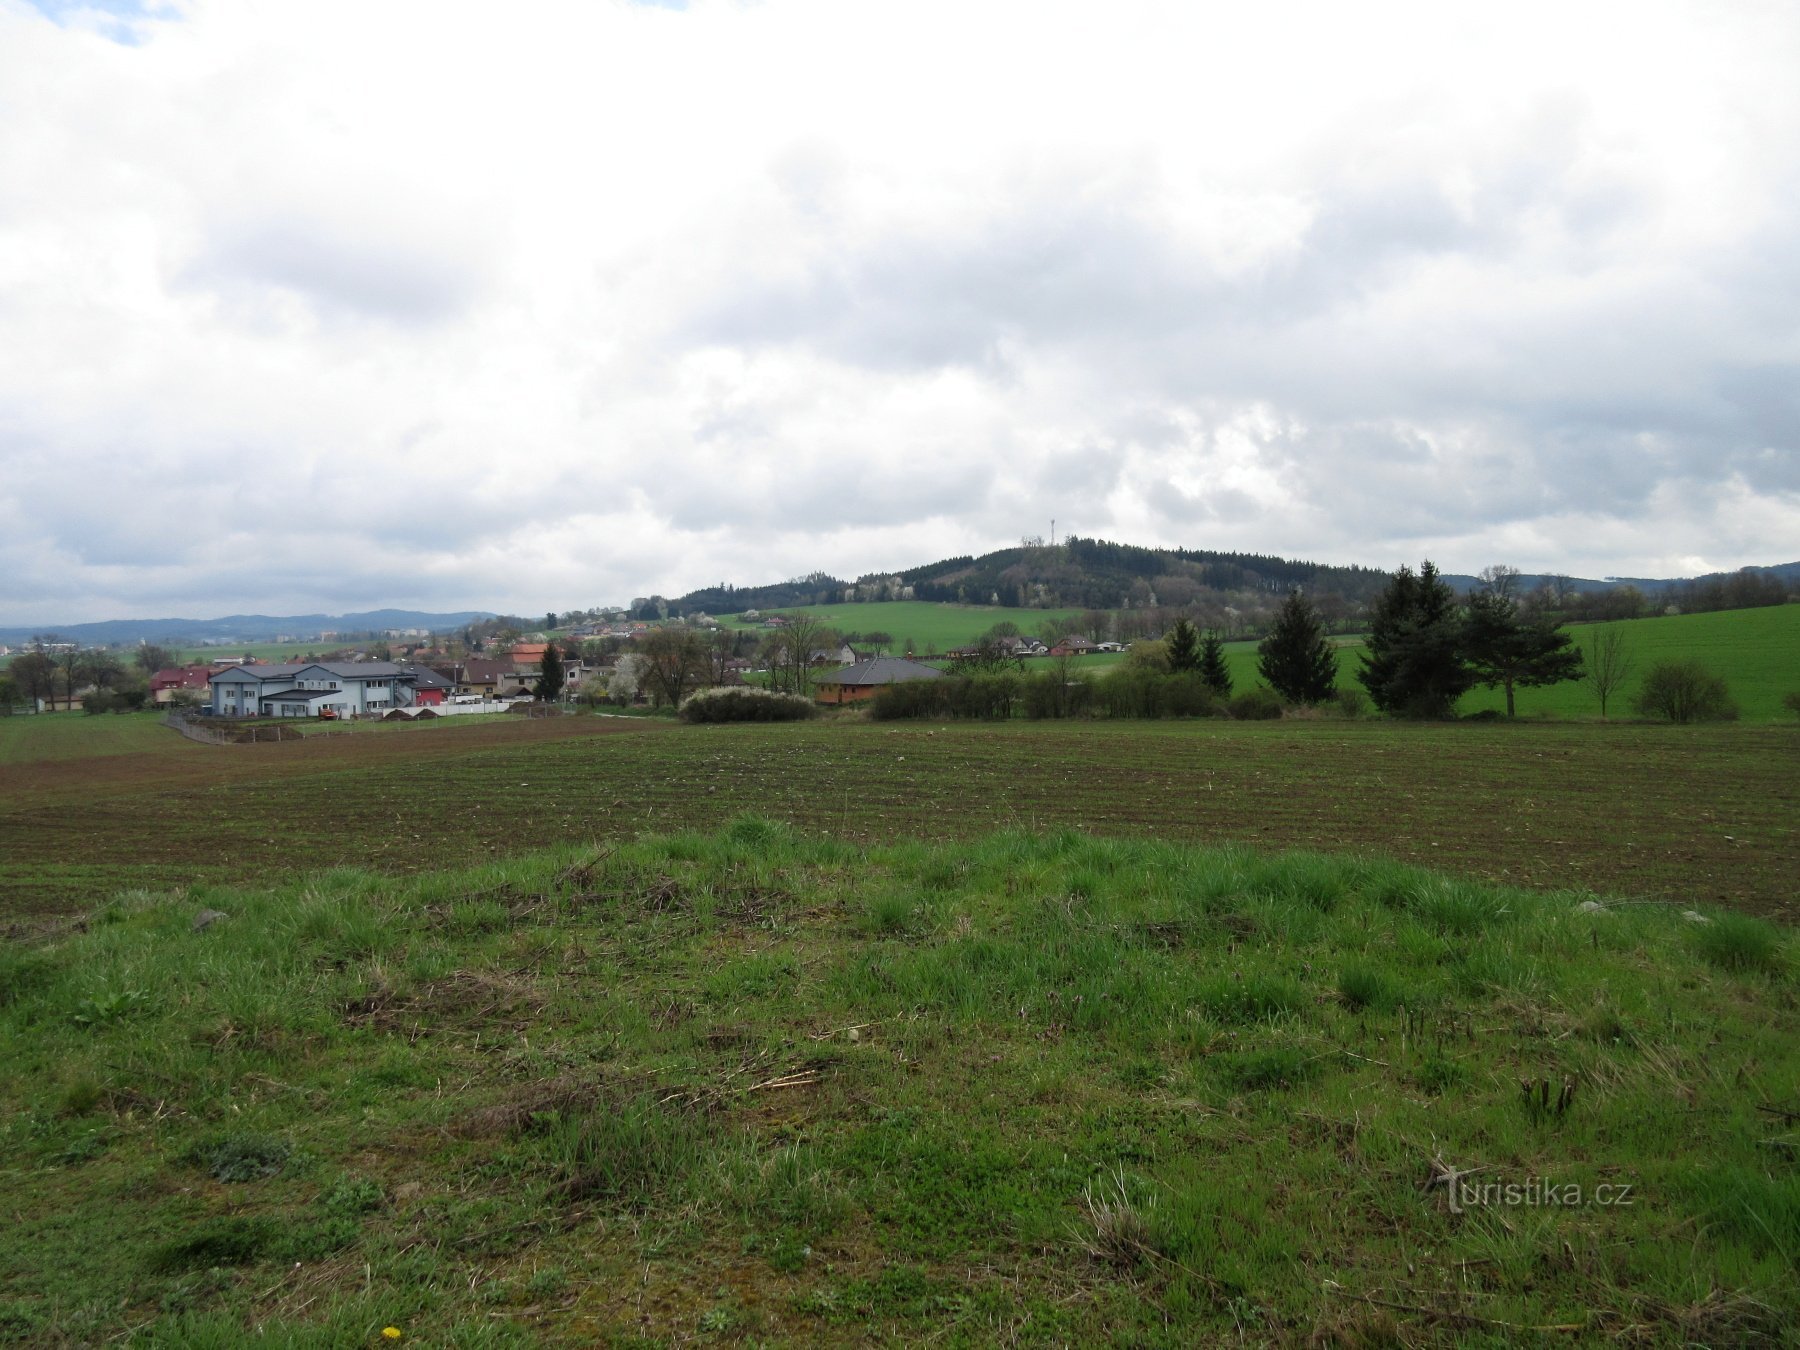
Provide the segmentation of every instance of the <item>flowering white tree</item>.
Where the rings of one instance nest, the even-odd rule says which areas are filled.
[[[630,704],[636,697],[640,683],[643,660],[639,655],[627,653],[619,657],[605,685],[608,697],[621,704]]]

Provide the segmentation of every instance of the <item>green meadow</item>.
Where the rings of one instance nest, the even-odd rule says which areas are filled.
[[[903,642],[910,638],[918,655],[934,649],[939,652],[970,643],[1000,622],[1013,622],[1022,633],[1035,635],[1045,622],[1069,620],[1082,612],[1076,609],[1036,609],[910,601],[895,601],[800,607],[794,609],[761,611],[765,615],[802,612],[841,632],[886,632],[895,639],[895,651],[903,654]],[[721,617],[730,627],[757,627],[739,623],[735,616]]]
[[[1609,718],[1632,718],[1634,698],[1644,674],[1659,660],[1697,660],[1726,679],[1746,721],[1778,721],[1795,716],[1781,704],[1783,695],[1800,690],[1800,604],[1572,626],[1565,630],[1586,653],[1597,634],[1616,628],[1626,635],[1632,675],[1610,701]],[[1023,633],[1035,633],[1047,619],[1070,619],[1080,611],[943,605],[920,602],[889,602],[810,608],[805,611],[841,631],[886,631],[898,640],[911,635],[922,652],[929,643],[941,651],[970,642],[1002,620],[1014,622]],[[1541,688],[1520,688],[1516,700],[1520,717],[1599,718],[1598,700],[1583,683],[1569,683]],[[1237,690],[1258,684],[1256,641],[1227,642],[1224,650]],[[1354,687],[1363,644],[1358,638],[1333,638],[1340,660],[1339,687]],[[1505,711],[1504,691],[1477,688],[1462,698],[1459,714]],[[1122,654],[1098,654],[1080,658],[1080,669],[1102,674],[1128,659]]]
[[[753,1343],[1512,1345],[1522,1343],[1788,1344],[1798,1321],[1800,1038],[1791,934],[1730,912],[1602,902],[1586,889],[1498,889],[1388,862],[1013,830],[949,845],[862,846],[743,816],[719,829],[576,847],[409,879],[343,869],[260,890],[202,886],[115,895],[78,931],[0,956],[0,1109],[10,1222],[0,1238],[0,1336],[37,1344],[254,1345],[447,1345]]]
[[[186,754],[191,744],[164,727],[161,712],[140,712],[88,716],[78,713],[0,716],[0,765],[78,760],[100,760],[127,754]]]

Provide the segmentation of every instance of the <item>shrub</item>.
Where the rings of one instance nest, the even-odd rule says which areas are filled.
[[[1096,682],[1084,673],[1071,676],[1060,670],[1050,668],[1025,677],[1022,688],[1022,704],[1026,716],[1033,719],[1065,718],[1087,716],[1093,702]]]
[[[951,716],[950,702],[943,687],[952,681],[924,679],[891,684],[879,689],[870,702],[871,716],[877,720],[888,720],[938,718]]]
[[[1167,717],[1180,717],[1213,716],[1219,711],[1219,698],[1197,672],[1187,671],[1174,674],[1166,678],[1163,685],[1163,715]]]
[[[1336,689],[1334,699],[1338,710],[1344,717],[1355,718],[1363,716],[1371,704],[1366,692],[1361,688],[1346,685]]]
[[[1229,705],[1231,716],[1240,720],[1267,720],[1280,718],[1282,714],[1282,704],[1280,698],[1273,690],[1259,686],[1236,696]]]
[[[871,715],[877,720],[952,718],[991,720],[1010,720],[1028,686],[1023,677],[1011,671],[994,674],[975,674],[898,683],[881,688],[871,702]]]
[[[1737,706],[1730,696],[1725,681],[1695,661],[1664,661],[1654,666],[1646,677],[1637,699],[1637,710],[1648,716],[1660,716],[1678,724],[1700,721],[1735,720],[1738,715]]]
[[[1800,691],[1793,691],[1784,695],[1782,700],[1783,706],[1796,715],[1800,715]]]
[[[679,715],[683,721],[695,723],[774,722],[804,720],[817,714],[817,707],[805,697],[750,686],[706,688],[691,695],[681,703]]]

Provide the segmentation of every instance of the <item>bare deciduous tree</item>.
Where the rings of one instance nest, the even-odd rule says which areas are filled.
[[[1494,564],[1482,569],[1478,577],[1482,587],[1487,593],[1504,600],[1517,600],[1520,573],[1518,568],[1505,564]]]
[[[1591,635],[1587,662],[1582,679],[1598,698],[1603,720],[1607,717],[1609,699],[1619,691],[1632,672],[1633,663],[1622,629],[1614,626],[1595,629]]]
[[[678,707],[684,695],[706,678],[708,671],[706,644],[700,633],[682,626],[668,625],[652,629],[637,645],[642,662],[640,677],[642,687],[648,689],[656,702]]]

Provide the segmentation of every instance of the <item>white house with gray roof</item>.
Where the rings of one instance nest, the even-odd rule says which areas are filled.
[[[313,717],[328,709],[340,718],[367,713],[382,714],[393,708],[410,706],[414,700],[412,673],[390,662],[236,666],[219,671],[210,677],[212,714],[231,717]]]

